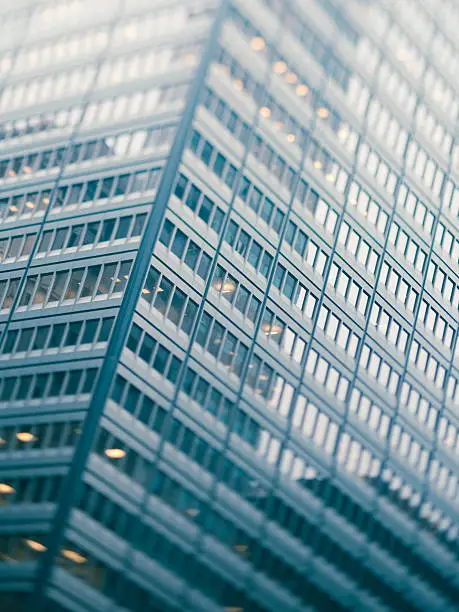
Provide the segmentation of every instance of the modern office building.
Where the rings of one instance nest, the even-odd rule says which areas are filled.
[[[1,612],[457,612],[459,599],[459,351],[457,347],[459,296],[459,2],[455,0],[2,0],[0,7],[0,606]]]

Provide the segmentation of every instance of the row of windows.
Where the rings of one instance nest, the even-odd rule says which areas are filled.
[[[99,300],[120,297],[125,289],[132,265],[132,260],[127,260],[116,263],[109,263],[53,272],[37,274],[30,274],[27,279],[17,307],[22,310],[49,307],[55,307],[61,304],[71,304],[81,301]],[[10,309],[19,289],[20,278],[12,278],[0,281],[0,309],[6,311]]]
[[[422,475],[426,474],[434,487],[441,491],[446,489],[445,494],[455,502],[458,492],[457,478],[444,466],[436,459],[430,458],[430,451],[422,446],[406,431],[399,424],[390,424],[390,418],[373,402],[358,389],[354,389],[351,395],[350,408],[353,413],[383,440],[388,439],[392,450],[400,455],[404,464],[408,464]],[[443,427],[441,439],[446,432],[448,423],[447,419],[442,419]],[[450,435],[455,442],[457,433],[453,425]],[[449,522],[444,524],[449,527]],[[419,500],[420,496],[415,499]]]
[[[438,439],[442,445],[446,446],[450,450],[452,450],[455,454],[459,455],[459,432],[457,427],[452,423],[449,420],[446,416],[442,416],[439,420],[438,425],[438,429],[437,433]]]
[[[242,176],[241,179],[238,195],[254,212],[258,216],[279,236],[281,235],[285,217],[285,213],[278,207],[249,180],[246,176]]]
[[[94,244],[105,243],[135,238],[141,235],[146,218],[146,214],[135,215],[135,222],[134,215],[109,218],[102,221],[90,222],[86,224],[80,224],[67,227],[45,230],[41,236],[37,251],[38,256],[50,253],[56,253],[65,249],[84,247]],[[30,255],[37,233],[30,233],[0,239],[0,262],[8,263],[25,258]]]
[[[21,258],[26,259],[31,252],[36,239],[37,233],[35,232],[4,238],[0,238],[0,262],[8,263],[16,260],[20,260]]]
[[[429,409],[429,404],[425,398],[420,394],[418,390],[414,389],[412,384],[405,380],[402,386],[401,399],[402,403],[407,406],[410,411],[416,414],[418,419],[424,422],[429,418],[428,423],[429,427],[433,427],[434,420],[431,421],[430,418],[435,419],[436,415],[436,410],[431,407]],[[445,382],[446,392],[446,398],[451,399],[454,404],[459,405],[459,384],[457,379],[450,373]],[[427,391],[427,387],[423,390]]]
[[[160,126],[144,130],[138,130],[73,144],[69,148],[59,147],[10,158],[0,161],[0,179],[24,175],[28,176],[35,172],[50,170],[61,166],[64,162],[69,165],[110,157],[134,156],[172,142],[175,134],[175,126]]]
[[[400,187],[397,197],[397,204],[402,207],[409,216],[420,225],[422,230],[429,236],[431,237],[435,223],[435,216],[428,207],[404,182]]]
[[[409,412],[414,415],[417,420],[425,427],[433,432],[437,423],[438,411],[426,397],[411,384],[405,380],[401,385],[400,400],[401,405]]]
[[[444,81],[438,72],[428,65],[433,60],[444,62],[444,58],[440,58],[445,52],[441,50],[440,44],[445,44],[447,54],[454,54],[448,58],[457,61],[458,57],[453,48],[448,42],[443,35],[436,36],[435,27],[432,23],[425,29],[426,24],[425,20],[426,14],[421,15],[424,38],[430,41],[433,52],[429,54],[428,58],[424,56],[423,52],[417,45],[412,43],[412,33],[407,35],[406,29],[402,27],[402,21],[409,19],[410,27],[413,16],[413,6],[409,4],[401,15],[402,19],[400,24],[395,22],[386,12],[382,13],[384,17],[385,40],[389,46],[393,45],[397,40],[397,59],[402,62],[407,64],[407,69],[412,73],[416,80],[421,79],[424,74],[424,79],[428,81],[428,85],[434,88],[434,101],[441,96],[442,90],[445,86]],[[415,21],[420,19],[415,17]],[[454,66],[450,65],[450,70]]]
[[[69,33],[64,37],[60,37],[49,42],[35,44],[21,49],[10,63],[10,70],[14,70],[14,74],[32,70],[38,70],[63,61],[75,60],[87,56],[95,55],[107,47],[110,40],[117,44],[125,44],[133,41],[139,42],[153,34],[158,35],[172,34],[176,30],[185,27],[188,16],[184,5],[160,10],[155,14],[143,14],[139,17],[128,18],[125,24],[116,24],[111,32],[109,28],[101,26],[86,31],[75,33]]]
[[[268,448],[269,433],[264,432],[262,437],[260,426],[241,409],[237,409],[232,401],[191,368],[188,367],[185,374],[182,389],[184,393],[200,405],[203,410],[212,415],[225,426],[229,424],[231,417],[232,427],[231,431],[255,448],[259,455]],[[124,408],[156,433],[161,434],[167,412],[150,399],[147,395],[141,394],[133,384],[129,384],[122,376],[117,375],[111,394],[111,399]],[[281,414],[285,414],[293,395],[293,387],[284,381],[282,377],[277,376],[272,396],[268,404],[269,408],[273,410],[278,410]],[[272,450],[276,445],[279,450],[279,443],[274,439]],[[271,460],[274,455],[271,450]]]
[[[233,220],[231,220],[227,227],[224,239],[226,243],[230,245],[234,250],[237,253],[244,259],[262,276],[268,280],[274,258],[267,250],[263,249],[259,243],[246,231]]]
[[[77,395],[85,395],[92,392],[97,374],[97,368],[89,368],[85,370],[80,369],[50,372],[37,374],[10,376],[4,377],[0,379],[0,402],[7,402],[26,401],[45,398],[61,400],[68,396],[73,397]]]
[[[191,368],[187,368],[184,380],[182,391],[196,402],[207,412],[211,414],[226,427],[231,417],[233,419],[232,432],[247,442],[252,446],[256,447],[260,432],[260,427],[257,422],[249,417],[240,409],[236,409],[234,403],[213,387],[203,378],[196,374]],[[146,396],[141,394],[134,385],[130,384],[121,376],[117,375],[111,397],[117,404],[122,406],[137,418],[159,434],[165,419],[165,411]]]
[[[396,423],[392,423],[389,428],[389,417],[357,391],[352,396],[350,407],[358,416],[361,420],[367,423],[369,428],[375,431],[383,440],[387,438],[391,449],[400,456],[404,464],[407,464],[422,475],[427,477],[433,487],[444,494],[455,503],[459,490],[457,477],[437,459],[431,456],[429,450],[420,444],[402,427]]]
[[[180,173],[177,179],[173,193],[177,197],[194,213],[206,224],[210,226],[215,232],[220,233],[225,215],[225,211],[219,207],[182,173]]]
[[[145,332],[137,325],[133,324],[125,346],[136,355],[150,367],[163,376],[172,383],[176,382],[177,378],[182,362],[165,347],[159,343],[151,336]]]
[[[194,67],[200,50],[200,45],[193,42],[174,47],[166,46],[155,49],[143,49],[134,53],[107,60],[99,67],[96,83],[96,87],[104,87],[128,82],[135,79],[144,79],[156,74],[179,69]]]
[[[261,304],[261,300],[254,295],[240,282],[233,276],[226,271],[219,263],[216,267],[212,283],[213,289],[224,299],[231,304],[245,317],[252,323],[255,324],[257,319]]]
[[[183,382],[182,391],[201,406],[204,411],[211,414],[226,427],[231,423],[231,432],[249,444],[256,449],[261,433],[260,425],[253,419],[248,416],[245,412],[226,397],[217,389],[208,383],[206,379],[196,373],[192,368],[188,367]]]
[[[278,288],[279,292],[289,300],[295,308],[304,314],[309,319],[313,318],[318,300],[318,298],[315,293],[298,281],[296,277],[287,270],[282,264],[278,263],[276,268],[276,272],[273,280],[274,286]]]
[[[452,304],[453,309],[459,309],[459,291],[457,281],[453,281],[443,270],[440,263],[430,260],[425,282],[430,282],[435,289],[440,293],[447,303]]]
[[[452,135],[445,126],[435,115],[429,107],[424,102],[418,102],[418,106],[415,112],[415,120],[417,129],[421,131],[428,140],[438,147],[443,154],[447,156],[450,154],[452,139]]]
[[[367,108],[367,126],[371,128],[381,141],[382,139],[385,143],[395,154],[399,158],[403,157],[408,139],[408,135],[406,130],[402,128],[400,124],[390,111],[384,106],[381,103],[377,98],[373,97],[369,102]],[[359,53],[362,53],[363,40],[359,45]]]
[[[306,135],[305,131],[291,115],[270,95],[263,91],[261,85],[257,84],[241,64],[227,52],[222,50],[219,56],[220,71],[224,72],[232,77],[236,89],[248,91],[257,103],[266,103],[261,114],[266,119],[270,119],[272,125],[278,133],[282,133],[289,144],[295,143],[300,150],[304,149]],[[271,60],[273,73],[294,92],[328,128],[339,144],[345,147],[352,154],[355,150],[358,138],[357,133],[331,108],[318,91],[312,88],[309,82],[299,78],[287,61],[276,50],[275,54],[276,60]],[[251,44],[252,49],[257,52],[264,51],[266,43],[260,36],[252,37]],[[244,122],[235,123],[232,119],[228,118],[237,130],[237,137],[244,143],[246,130]],[[222,107],[219,102],[214,101],[216,115],[225,125],[227,120],[223,116]]]
[[[332,262],[327,281],[329,286],[333,287],[338,294],[347,302],[358,311],[361,315],[365,317],[367,313],[370,297],[367,291],[363,290],[359,284],[343,269],[334,262]]]
[[[398,350],[404,354],[407,346],[409,335],[409,331],[397,322],[396,318],[376,301],[374,301],[372,305],[369,322],[376,327],[377,331],[385,336],[389,343],[397,347]]]
[[[315,379],[315,382],[326,389],[331,394],[332,394],[341,402],[345,401],[349,386],[349,380],[314,349],[310,348],[308,355],[305,368],[306,374]]]
[[[366,269],[369,274],[375,275],[380,255],[362,236],[351,227],[347,221],[343,220],[340,227],[338,238],[338,242],[343,245],[348,252]]]
[[[155,189],[159,181],[161,174],[161,168],[153,168],[149,170],[145,170],[119,175],[108,176],[98,179],[68,184],[57,188],[52,202],[53,212],[58,213],[64,208],[69,211],[80,207],[89,208],[94,201],[141,193],[148,189]],[[0,221],[13,221],[19,218],[25,219],[37,215],[43,216],[51,200],[51,189],[22,193],[0,199]]]
[[[61,350],[68,352],[71,348],[80,349],[88,349],[95,344],[106,343],[109,339],[115,317],[105,317],[103,318],[90,318],[83,320],[69,322],[57,323],[50,325],[41,325],[30,327],[25,324],[19,329],[9,329],[5,336],[1,351],[2,355],[14,356],[18,353],[22,354],[31,351],[51,351],[56,352]]]
[[[211,257],[183,232],[168,219],[166,217],[159,239],[159,241],[177,257],[184,262],[184,264],[204,280],[206,280],[210,269]]]
[[[370,322],[377,327],[378,331],[386,336],[388,340],[403,352],[405,351],[408,337],[408,331],[402,328],[400,324],[395,321],[393,316],[376,300],[372,306],[370,317]],[[451,349],[453,345],[455,333],[453,327],[449,325],[445,319],[439,315],[435,309],[431,307],[425,299],[422,299],[420,308],[417,320],[423,323],[447,349]]]
[[[224,181],[231,190],[234,185],[237,173],[237,168],[228,161],[209,141],[205,139],[195,130],[193,130],[189,144],[190,148],[196,156],[200,158],[203,163],[211,169],[214,174]]]
[[[378,285],[385,287],[390,294],[391,292],[404,307],[410,312],[414,312],[416,308],[416,303],[419,296],[419,292],[410,286],[404,279],[402,275],[391,266],[390,266],[384,261],[382,265],[378,281]]]
[[[62,481],[62,476],[35,476],[31,477],[24,477],[2,478],[0,485],[0,505],[17,504],[55,503],[57,501]],[[0,563],[2,560],[2,554],[3,550],[0,554]],[[3,447],[0,444],[0,453]]]
[[[415,365],[417,369],[421,371],[438,389],[443,389],[447,371],[445,367],[431,354],[413,337],[410,349],[409,357],[409,361]]]
[[[323,331],[332,342],[333,342],[348,354],[353,359],[356,355],[360,339],[358,335],[351,330],[349,326],[345,323],[328,307],[322,304],[319,313],[317,321],[317,327]]]
[[[423,273],[426,261],[428,257],[428,253],[418,245],[416,242],[394,219],[391,224],[388,239],[389,243],[393,244],[397,250],[415,269],[421,273]]]
[[[108,567],[79,546],[72,542],[66,540],[56,559],[56,563],[62,570],[70,573],[76,578],[97,589],[102,590],[105,595],[118,601],[129,610],[133,600],[140,604],[145,612],[172,612],[170,608],[159,602],[156,597],[133,582],[127,580],[124,576]],[[43,553],[47,550],[46,539],[43,534],[28,533],[17,535],[1,535],[0,540],[0,561],[11,563],[34,561],[38,561]],[[55,612],[63,612],[64,608],[47,600],[46,609]],[[15,606],[18,599],[17,593],[14,597]],[[267,612],[258,608],[256,612]]]
[[[115,85],[167,71],[194,66],[196,55],[199,51],[199,45],[193,44],[166,47],[146,52],[145,50],[118,58],[105,59],[97,70],[94,63],[80,66],[55,73],[51,75],[33,78],[21,83],[6,85],[0,97],[0,110],[4,111],[13,108],[17,109],[42,103],[67,96],[81,94],[87,91],[93,84],[99,88]]]
[[[320,248],[317,245],[303,230],[299,228],[296,222],[289,220],[287,228],[284,237],[285,242],[302,258],[306,260],[311,266],[315,268],[318,274],[322,276],[324,272],[328,258]]]
[[[437,245],[455,262],[459,259],[459,241],[453,232],[444,225],[441,220],[438,220],[435,233],[434,239],[434,243]]]
[[[199,218],[209,225],[219,234],[223,223],[225,212],[217,206],[197,187],[192,183],[181,173],[175,187],[174,194],[178,197],[194,212],[198,211]],[[239,190],[239,196],[258,214],[279,236],[281,232],[285,215],[280,209],[276,207],[270,199],[263,195],[261,191],[254,186],[245,176],[242,176],[242,181]],[[199,138],[196,131],[195,138]],[[218,152],[218,156],[224,157]]]
[[[199,322],[195,342],[225,367],[229,371],[240,378],[246,366],[248,347],[204,310]],[[274,370],[268,364],[263,362],[257,355],[253,355],[251,362],[247,367],[248,371],[246,382],[257,394],[271,399],[273,391]],[[139,326],[134,326],[127,346],[142,359],[150,365],[156,341],[146,333],[141,343],[142,334]],[[175,305],[171,304],[168,316],[177,325],[182,319],[181,328],[189,334],[196,312],[196,304],[190,302],[193,306],[192,319],[186,318],[181,319],[185,302],[183,293],[182,307],[177,317]],[[301,359],[305,346],[303,341],[292,333],[286,335],[285,349],[296,360]],[[156,293],[156,299],[160,308],[166,311],[167,303],[162,302],[162,291]],[[276,331],[272,322],[266,318],[264,333],[271,334],[271,331]],[[175,290],[174,297],[182,293]],[[150,274],[155,274],[154,270],[150,268]],[[163,276],[165,283],[170,283]],[[270,312],[265,316],[270,318]]]
[[[445,176],[444,172],[426,152],[413,141],[410,141],[406,150],[405,163],[407,169],[412,169],[428,189],[433,191],[434,195],[439,197]]]
[[[397,182],[397,174],[391,170],[389,166],[377,152],[365,143],[361,143],[358,154],[357,160],[359,165],[367,170],[388,193],[390,197],[394,195]]]
[[[50,202],[52,191],[49,189],[42,190],[0,198],[0,217],[1,221],[7,221],[15,219],[19,216],[30,217],[36,214],[43,215]]]
[[[33,114],[24,118],[6,121],[0,124],[0,141],[6,141],[28,135],[51,133],[55,130],[73,127],[81,122],[82,126],[87,127],[95,123],[100,123],[123,120],[141,115],[147,115],[166,107],[170,109],[171,105],[183,101],[187,90],[186,84],[150,88],[130,94],[120,95],[91,102],[86,108],[79,105],[40,114]]]
[[[17,451],[24,451],[31,450],[70,447],[74,446],[81,432],[80,426],[80,422],[52,423],[42,423],[38,424],[0,427],[0,452],[9,453]]]
[[[365,343],[360,354],[359,367],[365,369],[368,375],[381,385],[390,395],[394,396],[396,395],[400,379],[399,373],[384,358],[380,356],[376,350]]]
[[[51,254],[68,249],[74,250],[92,245],[105,245],[111,242],[118,244],[122,241],[141,237],[147,216],[147,212],[135,215],[128,215],[106,218],[99,221],[92,221],[85,224],[77,224],[66,227],[59,227],[43,231],[37,250],[37,255],[41,254],[44,256],[49,253]]]
[[[448,324],[447,320],[440,315],[435,308],[434,309],[424,297],[421,302],[418,314],[417,321],[423,323],[430,332],[445,346],[450,350],[453,345],[454,337],[457,332],[454,327]]]
[[[7,121],[0,123],[0,141],[6,141],[28,135],[35,135],[61,128],[72,127],[78,124],[82,116],[82,106],[76,106],[66,110],[58,110],[53,113],[39,114],[24,118]]]
[[[389,216],[388,214],[373,197],[354,180],[352,180],[349,191],[348,200],[349,204],[365,219],[365,221],[372,225],[372,233],[377,232],[384,238],[389,222]]]

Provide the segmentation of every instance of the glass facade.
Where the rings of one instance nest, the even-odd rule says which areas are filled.
[[[457,343],[459,299],[459,78],[459,2],[453,0],[138,0],[4,1],[1,6],[0,69],[0,610],[18,612],[161,612],[454,611],[459,600],[459,351]]]

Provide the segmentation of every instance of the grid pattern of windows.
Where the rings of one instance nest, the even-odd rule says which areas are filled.
[[[18,612],[63,610],[151,612],[266,612],[291,611],[447,612],[457,609],[459,557],[459,270],[458,7],[457,0],[352,0],[173,0],[45,0],[35,5],[0,6],[4,35],[0,41],[0,565],[16,582],[0,583],[0,603],[17,599]],[[18,583],[25,589],[22,599],[14,592]]]

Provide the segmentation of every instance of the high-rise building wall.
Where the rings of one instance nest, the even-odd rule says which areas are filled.
[[[454,611],[459,600],[458,560],[459,352],[457,345],[459,296],[459,153],[456,122],[459,109],[459,4],[454,0],[98,0],[29,1],[2,4],[0,52],[0,609],[22,612],[159,612]]]

